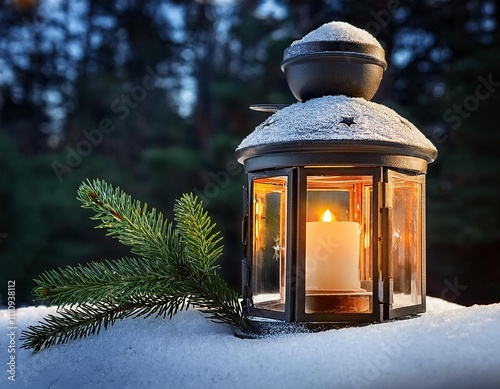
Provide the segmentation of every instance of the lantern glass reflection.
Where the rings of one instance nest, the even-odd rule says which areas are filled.
[[[414,177],[410,177],[391,172],[389,182],[392,193],[392,225],[389,232],[390,245],[392,253],[393,303],[393,308],[422,304],[422,283],[421,264],[423,245],[422,227],[423,219],[423,207],[421,199],[424,179],[423,175]]]
[[[261,178],[253,180],[253,192],[252,227],[253,241],[252,282],[253,298],[256,308],[260,308],[283,312],[285,308],[286,270],[286,213],[288,180],[286,176]]]
[[[305,313],[370,313],[372,304],[372,257],[370,248],[371,236],[372,189],[373,185],[372,176],[307,176],[307,202],[305,258]]]

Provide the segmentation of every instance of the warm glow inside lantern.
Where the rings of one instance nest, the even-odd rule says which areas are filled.
[[[305,37],[305,42],[294,43],[292,55],[286,51],[282,66],[287,74],[287,67],[298,63],[306,68],[317,60],[324,77],[337,79],[315,97],[313,89],[309,88],[304,99],[300,91],[293,91],[300,101],[287,107],[267,106],[260,109],[275,112],[240,144],[235,154],[248,173],[248,187],[245,192],[244,221],[243,301],[245,313],[255,334],[270,332],[281,327],[320,329],[381,321],[425,312],[425,174],[427,166],[436,156],[436,149],[413,125],[388,108],[365,100],[372,96],[360,96],[358,83],[350,90],[348,80],[337,81],[358,71],[370,73],[373,66],[384,68],[383,50],[369,34],[344,23],[330,23]],[[354,69],[343,75],[336,73],[337,62],[344,66],[346,60]],[[378,68],[367,80],[371,83],[380,83]],[[346,46],[351,49],[342,55],[335,51],[323,50]],[[302,70],[288,77],[309,77],[309,70]],[[315,41],[314,37],[331,41]]]

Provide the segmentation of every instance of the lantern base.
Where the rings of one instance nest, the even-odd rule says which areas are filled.
[[[353,327],[361,327],[389,321],[401,320],[405,320],[421,316],[418,314],[412,314],[385,321],[357,322],[350,321],[346,322],[289,322],[266,318],[250,316],[246,318],[249,325],[249,330],[244,330],[238,327],[233,334],[240,339],[256,339],[274,336],[281,336],[289,334],[310,333],[320,332],[329,330]]]
[[[335,329],[350,327],[357,327],[364,326],[376,323],[377,322],[328,322],[324,323],[318,322],[287,322],[279,320],[257,317],[246,317],[250,327],[247,331],[240,328],[235,330],[235,336],[244,339],[253,339],[290,334],[320,332]]]
[[[238,328],[234,331],[235,336],[244,339],[255,339],[283,334],[302,333],[312,332],[302,323],[287,322],[279,320],[256,317],[247,317],[247,322],[249,325],[249,329],[245,330]]]
[[[307,291],[305,298],[305,305],[306,313],[365,313],[370,311],[371,305],[371,293],[363,289],[357,290],[342,290],[320,291]]]

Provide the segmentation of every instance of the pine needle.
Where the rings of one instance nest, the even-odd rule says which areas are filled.
[[[164,219],[162,213],[153,208],[148,210],[147,204],[142,205],[139,201],[133,199],[118,187],[114,188],[104,181],[95,180],[82,183],[78,190],[77,199],[82,202],[82,207],[92,209],[96,214],[90,219],[102,221],[96,228],[104,228],[108,230],[107,235],[118,239],[120,243],[131,247],[131,252],[145,258],[162,258],[167,261],[175,260],[175,258],[170,258],[171,246],[175,239],[172,225]]]
[[[177,228],[182,238],[184,245],[184,253],[187,260],[198,266],[200,270],[207,272],[211,271],[215,269],[215,263],[222,253],[222,245],[219,245],[222,239],[218,232],[212,233],[217,224],[212,224],[207,212],[203,211],[202,204],[191,194],[184,194],[174,207],[175,220]]]
[[[134,317],[156,315],[156,317],[172,317],[176,312],[189,308],[189,303],[184,296],[165,296],[161,297],[151,296],[137,296],[120,305],[101,302],[95,305],[89,304],[82,304],[75,308],[63,308],[58,310],[58,315],[49,315],[34,326],[29,326],[22,334],[20,340],[24,342],[21,347],[27,349],[32,348],[35,353],[42,349],[54,345],[67,343],[68,341],[86,337],[90,335],[98,334],[102,328],[106,329],[117,321],[127,317]]]
[[[93,262],[75,267],[69,266],[65,268],[47,271],[34,280],[38,286],[33,289],[33,295],[40,303],[47,302],[51,305],[63,306],[67,305],[71,306],[84,303],[95,303],[102,301],[117,303],[131,296],[146,293],[157,295],[163,293],[175,280],[175,273],[172,274],[162,260],[157,259],[133,258],[123,258],[115,261]]]
[[[170,317],[192,305],[198,308],[211,320],[247,328],[247,321],[243,318],[237,293],[229,288],[217,273],[217,262],[223,250],[219,233],[199,200],[191,194],[183,195],[174,206],[176,228],[164,218],[161,213],[142,204],[120,190],[102,181],[83,182],[78,191],[78,198],[82,203],[82,207],[91,209],[96,213],[91,219],[101,221],[97,228],[107,228],[108,234],[129,247],[138,258],[122,258],[114,261],[94,262],[79,266],[46,271],[35,280],[37,285],[33,291],[35,298],[58,306],[58,315],[49,315],[35,326],[29,326],[22,334],[23,348],[31,348],[36,352],[42,349],[94,334],[124,318],[152,315]]]

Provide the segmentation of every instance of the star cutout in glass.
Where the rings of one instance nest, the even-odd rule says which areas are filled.
[[[349,127],[354,124],[358,124],[354,121],[354,117],[348,117],[342,116],[342,120],[339,123],[347,125]]]

